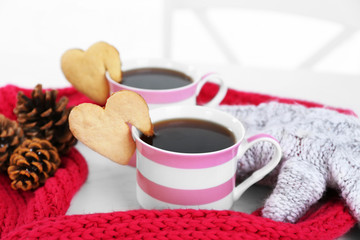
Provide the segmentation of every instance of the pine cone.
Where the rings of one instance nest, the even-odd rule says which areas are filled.
[[[32,139],[26,139],[19,147],[15,149],[14,153],[10,156],[10,165],[8,168],[8,173],[9,177],[12,181],[10,186],[14,189],[20,189],[25,191],[37,188],[45,183],[46,179],[53,175],[55,173],[61,162],[60,158],[58,154],[57,150],[49,141],[36,138]]]
[[[19,124],[23,129],[24,133],[27,138],[39,138],[49,140],[58,150],[59,154],[66,154],[69,150],[77,141],[70,131],[68,121],[68,117],[70,109],[65,107],[68,102],[68,98],[64,96],[56,103],[57,94],[57,90],[42,91],[42,85],[38,84],[32,92],[32,99],[25,96],[23,92],[19,91],[17,98],[17,104],[14,112],[17,116],[17,120]]]
[[[15,149],[22,141],[23,137],[23,133],[22,129],[18,126],[17,122],[11,120],[5,117],[4,115],[0,114],[0,169],[2,170],[6,170],[9,164],[9,160],[12,153]]]

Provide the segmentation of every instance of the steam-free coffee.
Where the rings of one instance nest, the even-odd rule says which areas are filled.
[[[148,137],[142,134],[141,139],[145,142],[155,147],[170,151],[184,153],[203,153],[217,151],[232,146],[235,142],[235,136],[230,130],[225,127],[213,122],[195,119],[172,119],[158,122],[154,124],[154,136]]]
[[[131,70],[124,71],[123,75],[122,84],[132,87],[144,89],[161,90],[166,89],[170,89],[182,87],[192,83],[193,82],[192,78],[181,72],[174,70],[162,68],[139,68]]]

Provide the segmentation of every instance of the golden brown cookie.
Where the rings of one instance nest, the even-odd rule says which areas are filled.
[[[91,99],[100,104],[104,104],[109,94],[109,85],[105,76],[106,71],[108,71],[112,79],[120,83],[122,77],[121,64],[119,53],[115,47],[104,42],[97,42],[85,51],[78,49],[70,49],[64,53],[61,59],[61,68],[67,80],[79,91],[87,96]]]
[[[122,90],[111,95],[108,99],[104,108],[94,104],[88,103],[81,104],[73,108],[69,116],[69,121],[70,129],[76,138],[90,148],[113,161],[124,165],[128,163],[135,150],[135,143],[132,137],[130,128],[128,124],[133,125],[146,135],[153,135],[153,126],[150,119],[148,106],[145,101],[141,96],[134,92],[126,90]]]

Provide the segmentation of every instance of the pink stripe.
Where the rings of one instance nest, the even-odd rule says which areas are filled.
[[[228,148],[215,152],[195,154],[189,154],[172,152],[159,149],[144,143],[137,139],[136,142],[136,147],[139,153],[148,159],[154,162],[167,166],[176,168],[189,169],[199,169],[212,167],[220,165],[232,160],[237,154],[238,150],[239,142]]]
[[[256,135],[255,135],[247,139],[249,143],[250,142],[257,140],[257,139],[267,137],[265,138],[270,138],[276,141],[277,142],[279,141],[272,136],[267,134],[258,134]]]
[[[202,80],[213,74],[216,74],[216,72],[210,72],[205,74],[201,77],[201,81]]]
[[[170,103],[182,101],[191,97],[195,95],[198,82],[195,82],[189,85],[179,88],[172,89],[166,90],[151,90],[135,88],[123,85],[116,82],[108,78],[108,80],[110,87],[110,91],[113,93],[122,90],[130,90],[135,92],[139,94],[144,98],[147,103],[153,104],[157,104]]]
[[[225,197],[232,192],[235,186],[235,175],[226,182],[220,185],[211,188],[195,190],[188,190],[176,189],[163,186],[153,182],[146,178],[137,170],[137,182],[141,189],[150,196],[161,201],[166,202],[171,204],[184,205],[200,205],[210,203],[221,199]]]

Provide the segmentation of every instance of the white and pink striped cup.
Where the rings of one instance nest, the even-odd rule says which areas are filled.
[[[148,60],[126,61],[122,66],[123,71],[147,67],[161,68],[179,71],[192,78],[193,82],[191,84],[177,88],[160,90],[156,90],[137,88],[124,85],[111,79],[110,75],[106,72],[106,77],[109,83],[110,93],[111,94],[120,90],[131,90],[141,95],[147,103],[150,109],[171,105],[175,105],[179,104],[184,105],[196,105],[196,97],[199,93],[203,85],[207,82],[213,82],[219,84],[220,88],[215,97],[205,105],[208,106],[215,106],[220,104],[227,92],[227,88],[219,74],[215,73],[209,73],[202,75],[197,69],[192,66],[178,63],[168,60],[154,59],[152,60]]]
[[[190,154],[173,152],[160,149],[143,142],[140,138],[141,134],[135,127],[132,127],[132,133],[136,143],[136,159],[137,199],[140,205],[146,209],[185,208],[222,209],[230,209],[235,201],[240,197],[245,190],[258,181],[276,167],[280,160],[281,156],[281,149],[277,141],[272,136],[261,134],[245,139],[245,129],[240,121],[227,113],[209,107],[193,106],[174,106],[154,109],[149,112],[153,123],[165,120],[183,118],[199,119],[214,122],[223,126],[232,131],[235,136],[236,141],[232,146],[225,149],[213,152]],[[270,162],[260,169],[256,171],[248,178],[237,186],[235,184],[237,162],[245,152],[246,150],[259,141],[266,141],[272,143],[275,148],[274,154]]]

